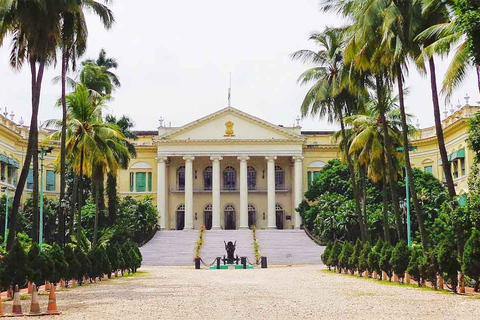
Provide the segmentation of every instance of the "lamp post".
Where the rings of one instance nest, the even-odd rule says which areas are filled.
[[[62,213],[64,217],[63,220],[63,226],[62,231],[63,229],[63,236],[62,234],[63,240],[62,242],[64,247],[65,243],[65,219],[67,211],[69,207],[69,203],[67,199],[65,198],[61,200],[60,203],[62,209]]]
[[[407,168],[405,168],[405,179],[406,197],[406,201],[407,221],[407,237],[408,247],[411,247],[411,230],[410,209],[410,197],[409,182]],[[408,152],[419,149],[416,146],[408,145]],[[405,151],[403,147],[399,147],[398,149],[397,147],[397,151],[401,152]]]
[[[43,244],[43,179],[44,163],[44,159],[45,155],[51,153],[54,147],[50,147],[46,148],[42,146],[39,151],[41,165],[40,174],[40,201],[39,205],[40,207],[39,238],[39,245],[41,251]]]
[[[4,237],[4,241],[3,245],[6,246],[7,237],[8,229],[8,214],[9,196],[9,191],[8,187],[2,187],[2,192],[5,192],[6,196],[5,215],[5,224]]]

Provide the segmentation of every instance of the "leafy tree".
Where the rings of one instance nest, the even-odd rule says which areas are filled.
[[[379,266],[380,266],[381,270],[386,273],[390,282],[393,275],[393,266],[392,266],[390,261],[392,256],[393,248],[390,244],[385,244],[382,249]]]
[[[465,274],[472,279],[476,281],[475,290],[478,292],[480,288],[480,232],[476,229],[474,229],[470,237],[466,243],[463,255],[463,262],[462,269]]]
[[[327,266],[330,271],[331,269],[331,265],[328,264],[328,260],[332,246],[332,242],[328,242],[327,246],[326,246],[324,251],[321,256],[321,261],[322,259],[323,264]]]
[[[469,130],[468,128],[469,135],[467,139],[470,145],[471,149],[475,152],[477,163],[480,162],[480,112],[477,112],[473,117],[469,119]]]
[[[472,0],[453,0],[456,18],[456,22],[460,30],[466,34],[468,47],[470,54],[473,58],[477,65],[480,65],[480,34],[479,36],[480,28],[480,5],[478,1]]]
[[[421,265],[423,261],[424,257],[423,250],[418,246],[414,246],[416,247],[412,247],[411,251],[410,258],[407,269],[406,271],[409,273],[413,280],[417,282],[420,287],[422,284],[422,278]]]
[[[398,242],[394,248],[392,254],[390,263],[394,272],[400,278],[403,284],[405,273],[408,266],[410,258],[410,252],[406,242],[402,240],[402,241]]]
[[[339,256],[339,267],[344,269],[346,273],[348,269],[351,269],[351,265],[349,264],[349,260],[352,254],[353,250],[353,245],[349,242],[347,241],[343,244],[341,252]]]
[[[322,169],[313,184],[305,194],[305,197],[310,201],[314,201],[321,195],[327,192],[341,194],[349,199],[353,199],[352,194],[353,194],[352,187],[350,180],[350,176],[347,165],[343,164],[339,159],[334,159],[327,162],[327,163]]]
[[[58,244],[54,244],[49,252],[49,254],[53,263],[54,268],[50,278],[48,279],[51,283],[55,284],[59,282],[60,280],[64,279],[64,280],[68,279],[68,273],[69,265],[66,259],[66,255],[62,249]]]
[[[368,258],[368,256],[370,253],[372,249],[370,243],[368,241],[364,243],[360,255],[358,259],[358,271],[360,276],[362,276],[362,273],[369,269]]]
[[[75,249],[75,259],[78,263],[79,268],[76,271],[76,278],[80,286],[83,282],[84,277],[88,276],[91,271],[92,265],[92,264],[88,257],[85,253],[81,248],[77,246]]]
[[[23,246],[19,239],[17,238],[14,243],[12,248],[4,258],[5,272],[3,287],[13,286],[18,284],[22,288],[26,283],[28,272],[27,268],[24,267],[28,265],[28,260],[27,255]]]
[[[443,275],[444,279],[446,279],[451,285],[454,292],[457,292],[458,280],[458,272],[460,269],[460,264],[458,260],[457,252],[455,244],[445,239],[440,245],[438,249],[438,260],[439,270]]]
[[[44,267],[46,263],[44,256],[40,254],[40,249],[38,243],[33,243],[28,253],[28,263],[26,268],[27,270],[27,280],[30,282],[35,283],[38,288],[45,280],[43,273]]]
[[[431,249],[426,253],[424,255],[420,260],[419,266],[422,279],[423,280],[431,282],[435,289],[437,288],[437,274],[439,273],[438,256],[438,250],[436,247],[435,249]]]
[[[67,286],[69,280],[76,279],[78,278],[78,271],[81,267],[79,262],[78,262],[74,244],[68,244],[65,246],[64,255],[65,259],[68,266],[67,272],[65,278],[66,282],[67,280]]]

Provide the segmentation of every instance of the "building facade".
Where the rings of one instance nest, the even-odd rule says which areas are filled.
[[[131,161],[130,169],[118,172],[119,195],[140,198],[150,195],[157,205],[159,216],[159,226],[163,229],[199,229],[203,224],[209,229],[238,229],[250,227],[288,229],[301,227],[301,218],[295,209],[302,200],[305,192],[328,161],[340,157],[338,147],[332,140],[333,131],[302,131],[300,126],[288,127],[275,125],[234,108],[229,107],[180,127],[168,127],[161,125],[156,131],[137,131],[138,139],[134,143],[137,150],[137,157]],[[474,157],[466,142],[468,135],[468,120],[480,107],[459,106],[446,115],[443,124],[447,150],[458,195],[468,191],[467,179]],[[13,117],[5,114],[0,117],[0,153],[1,175],[0,186],[8,189],[13,194],[26,151],[28,132],[26,127],[13,121]],[[421,134],[411,142],[418,148],[410,153],[413,166],[442,179],[443,174],[434,127],[419,130]],[[42,183],[46,197],[59,195],[59,176],[55,171],[54,163],[60,149],[59,145],[54,145],[54,153],[46,156]],[[28,176],[24,200],[29,196],[33,183],[32,174]],[[40,140],[52,132],[41,130]]]

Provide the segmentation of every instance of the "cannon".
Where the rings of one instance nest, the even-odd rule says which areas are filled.
[[[227,251],[227,256],[224,255],[222,260],[225,265],[228,264],[239,264],[240,259],[237,254],[235,257],[236,244],[236,240],[234,244],[231,240],[227,244],[224,240],[225,247],[226,253]]]

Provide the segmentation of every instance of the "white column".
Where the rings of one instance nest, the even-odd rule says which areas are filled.
[[[247,162],[250,158],[246,156],[242,156],[237,159],[240,160],[240,229],[249,229],[248,222],[248,194],[247,171]]]
[[[269,229],[276,229],[276,219],[275,204],[276,206],[275,197],[275,163],[276,157],[266,157],[267,163],[267,220],[267,225]]]
[[[220,182],[220,162],[222,159],[222,157],[211,157],[212,162],[212,228],[217,230],[221,228],[220,223],[220,210],[221,212],[220,191],[221,187]]]
[[[185,161],[185,226],[184,230],[189,230],[193,229],[193,163],[194,157],[187,156],[183,158]]]
[[[165,157],[157,157],[157,163],[158,161],[157,168],[157,210],[159,218],[158,222],[161,230],[165,230],[167,227],[167,196],[166,179],[167,181],[166,172],[166,164],[169,158]]]
[[[303,178],[302,180],[303,167],[302,163],[303,157],[299,156],[300,157],[293,157],[294,163],[294,207],[297,208],[302,201],[303,197]],[[294,228],[299,229],[302,224],[302,220],[299,212],[295,211],[294,216]]]

